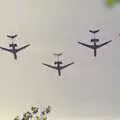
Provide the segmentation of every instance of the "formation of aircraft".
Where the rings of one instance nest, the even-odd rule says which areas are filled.
[[[97,39],[95,35],[101,30],[99,29],[95,30],[90,30],[88,31],[94,35],[94,36],[95,37],[91,38],[91,42],[94,44],[90,45],[82,42],[77,42],[80,44],[89,48],[93,49],[94,51],[94,55],[96,58],[97,54],[97,49],[102,47],[106,45],[112,41],[113,40],[110,40],[106,42],[101,44],[97,44],[98,41],[99,43],[99,41],[98,37]],[[13,54],[15,60],[17,60],[17,53],[22,50],[28,47],[29,46],[31,45],[29,44],[25,45],[19,48],[16,47],[19,46],[15,43],[14,42],[13,40],[19,35],[15,34],[16,35],[8,35],[6,36],[12,40],[12,43],[10,44],[9,45],[10,48],[1,47],[0,45],[0,49],[1,49],[8,52]],[[54,69],[58,71],[58,76],[61,76],[61,70],[62,70],[67,67],[73,64],[74,64],[74,62],[68,63],[70,64],[63,65],[62,66],[63,62],[59,60],[59,57],[63,55],[62,53],[55,53],[53,54],[56,58],[57,56],[57,61],[54,62],[55,65],[53,65],[55,66],[44,63],[41,63],[44,65],[50,68]]]
[[[61,70],[75,63],[73,62],[72,62],[66,65],[61,66],[62,63],[63,65],[62,61],[59,60],[59,57],[63,54],[61,53],[56,54],[58,53],[54,53],[53,55],[57,56],[57,61],[54,62],[55,66],[50,65],[45,63],[41,63],[44,65],[53,69],[57,70],[58,72],[58,76],[61,76]]]
[[[94,50],[94,55],[96,58],[97,54],[97,49],[98,49],[106,45],[112,41],[112,40],[106,42],[101,44],[97,44],[98,41],[99,43],[99,39],[95,37],[95,34],[99,32],[101,30],[98,29],[96,30],[89,30],[89,33],[90,31],[93,35],[94,33],[94,38],[91,39],[91,43],[92,41],[93,45],[86,44],[81,42],[77,42],[80,44],[89,48],[90,48]]]
[[[31,45],[29,44],[28,44],[19,48],[15,48],[18,46],[15,42],[14,44],[13,40],[17,37],[17,34],[13,35],[8,35],[6,36],[12,40],[12,41],[11,45],[10,43],[9,46],[11,49],[3,47],[0,46],[0,50],[1,49],[5,51],[9,52],[13,54],[15,60],[17,60],[17,52],[18,52],[28,47],[29,46]]]

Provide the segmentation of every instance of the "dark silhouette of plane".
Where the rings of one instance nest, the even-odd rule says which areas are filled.
[[[61,76],[61,70],[75,63],[73,62],[72,62],[66,65],[62,66],[60,65],[63,64],[62,61],[59,61],[59,57],[63,54],[61,53],[57,54],[57,53],[52,54],[54,55],[58,58],[56,62],[55,60],[54,64],[57,66],[54,66],[43,63],[42,64],[53,69],[58,70],[58,76]]]
[[[13,54],[14,55],[14,59],[17,60],[17,52],[18,52],[28,47],[29,46],[31,45],[29,44],[28,44],[22,47],[18,48],[15,47],[19,46],[13,42],[13,38],[14,40],[17,36],[17,34],[12,36],[11,35],[7,35],[7,38],[8,36],[11,40],[12,38],[12,42],[13,43],[9,44],[9,46],[11,49],[6,48],[2,47],[0,47],[0,49],[4,50]]]
[[[95,34],[99,32],[101,30],[98,29],[96,30],[89,30],[89,33],[90,31],[93,35],[94,33],[94,38],[91,39],[91,41],[93,44],[94,45],[89,45],[81,42],[77,42],[80,44],[89,48],[93,49],[94,51],[94,55],[96,58],[97,53],[97,49],[103,47],[105,45],[106,45],[112,41],[112,40],[106,42],[98,45],[97,42],[99,42],[99,39],[95,37]]]

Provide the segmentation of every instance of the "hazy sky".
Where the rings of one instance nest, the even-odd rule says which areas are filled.
[[[120,90],[119,86],[120,82],[120,39],[118,35],[120,31],[120,13],[105,8],[104,4],[104,0],[0,0],[0,46],[8,47],[10,40],[5,36],[9,33],[10,34],[18,33],[18,37],[16,41],[21,46],[29,43],[32,45],[18,54],[18,61],[14,61],[12,54],[0,50],[0,100],[0,120],[12,120],[16,116],[28,110],[31,106],[36,104],[51,105],[52,107],[52,111],[49,117],[50,120],[116,120],[120,119]],[[100,38],[100,43],[110,40],[113,41],[98,51],[97,58],[94,58],[92,50],[77,44],[78,41],[90,43],[89,41],[91,36],[88,31],[90,29],[100,28],[101,30],[98,35]],[[63,52],[64,65],[74,60],[75,64],[63,70],[62,77],[58,78],[57,75],[57,71],[52,70],[41,64],[43,62],[51,64],[56,60],[51,54],[55,52]]]

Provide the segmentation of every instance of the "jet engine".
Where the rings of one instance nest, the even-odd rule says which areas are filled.
[[[17,47],[17,44],[9,44],[9,47],[14,47],[12,46]]]
[[[91,42],[99,42],[99,39],[91,39]]]
[[[60,61],[55,61],[54,64],[62,64],[62,62]]]

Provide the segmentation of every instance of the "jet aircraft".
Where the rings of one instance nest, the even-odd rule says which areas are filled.
[[[62,66],[60,65],[63,64],[62,61],[59,60],[59,57],[64,54],[60,53],[58,54],[56,53],[52,54],[55,55],[57,57],[57,61],[54,62],[55,66],[50,65],[45,63],[41,63],[44,65],[53,69],[57,70],[58,72],[58,76],[61,76],[61,70],[75,63],[73,62],[72,62],[66,65]]]
[[[2,47],[0,47],[0,49],[1,49],[8,52],[12,53],[14,55],[14,59],[17,60],[17,52],[18,52],[28,47],[29,46],[31,45],[29,44],[28,44],[19,48],[16,48],[18,45],[13,42],[13,38],[14,40],[17,36],[17,34],[15,35],[7,35],[7,38],[8,36],[11,40],[12,38],[12,42],[13,43],[9,44],[9,46],[11,49],[6,48]]]
[[[96,30],[89,30],[89,33],[90,31],[93,35],[94,33],[94,38],[91,39],[91,41],[93,44],[94,45],[89,45],[81,42],[77,42],[80,44],[89,48],[93,49],[94,51],[94,57],[98,56],[97,55],[97,49],[103,47],[105,45],[106,45],[112,41],[112,40],[106,42],[101,44],[97,44],[98,41],[99,43],[99,39],[95,37],[95,34],[99,32],[101,30],[98,29]]]

